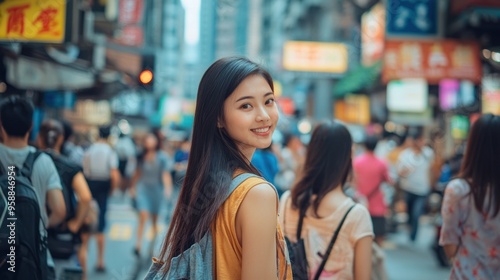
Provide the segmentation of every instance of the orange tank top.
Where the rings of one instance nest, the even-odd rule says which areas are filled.
[[[219,209],[211,229],[213,236],[214,272],[214,279],[229,279],[234,280],[241,279],[242,259],[242,247],[237,237],[236,228],[236,215],[243,200],[250,189],[259,184],[268,184],[268,182],[258,177],[250,177],[244,181],[239,185],[222,205]],[[277,246],[277,264],[278,270],[277,275],[277,279],[292,279],[292,273],[285,242],[279,223],[277,222],[276,238]]]

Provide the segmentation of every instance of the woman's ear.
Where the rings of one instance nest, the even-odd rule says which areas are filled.
[[[223,122],[219,119],[218,118],[217,124],[217,128],[223,128],[224,126],[223,127]]]

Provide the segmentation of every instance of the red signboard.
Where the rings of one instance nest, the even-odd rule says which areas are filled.
[[[434,41],[392,41],[386,41],[385,50],[383,72],[383,79],[386,84],[392,80],[396,80],[408,78],[421,78],[426,79],[429,84],[439,84],[440,80],[445,79],[457,79],[469,80],[477,84],[481,82],[482,71],[479,57],[480,53],[479,46],[474,42],[465,43],[452,40]]]
[[[498,0],[453,0],[455,1],[450,1],[450,5],[452,15],[453,14],[457,14],[469,8],[474,7],[495,7],[500,8],[500,1]]]
[[[120,0],[119,7],[119,24],[121,25],[125,25],[136,24],[140,23],[142,19],[143,7],[143,0]]]

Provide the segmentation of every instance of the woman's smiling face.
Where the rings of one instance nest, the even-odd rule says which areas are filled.
[[[256,148],[262,149],[271,145],[272,135],[276,127],[278,119],[278,109],[274,98],[274,94],[270,86],[264,78],[258,74],[249,76],[243,80],[228,98],[224,101],[224,119],[217,125],[224,128],[246,158],[250,160]]]

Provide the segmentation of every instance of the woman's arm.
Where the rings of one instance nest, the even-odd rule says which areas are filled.
[[[276,241],[277,219],[277,196],[275,190],[267,184],[261,184],[252,188],[245,197],[238,211],[236,218],[236,227],[238,238],[242,246],[242,268],[241,280],[247,280],[259,279],[264,280],[277,279]]]
[[[72,187],[78,199],[78,203],[77,207],[76,216],[68,222],[68,227],[71,232],[76,233],[80,228],[83,223],[86,216],[90,208],[90,204],[92,197],[90,190],[82,172],[78,172],[73,178]]]
[[[163,171],[162,174],[162,184],[163,182],[165,196],[169,199],[172,197],[173,189],[173,182],[172,178],[171,173],[167,171]]]
[[[445,252],[448,258],[450,259],[454,258],[457,252],[458,248],[458,246],[454,244],[448,244],[443,246]]]
[[[136,188],[137,182],[138,182],[141,175],[141,172],[139,168],[137,168],[134,173],[133,177],[132,177],[129,189],[129,192],[131,197],[135,197],[136,193]]]
[[[372,262],[371,257],[372,259],[372,244],[373,240],[372,236],[367,236],[358,240],[355,245],[354,256],[354,279],[359,280],[368,280],[371,278]]]

